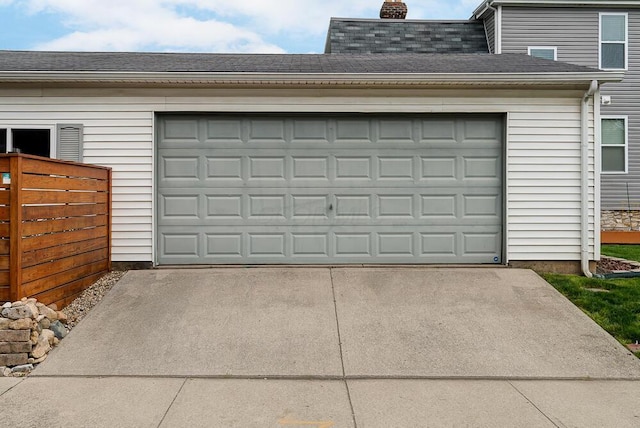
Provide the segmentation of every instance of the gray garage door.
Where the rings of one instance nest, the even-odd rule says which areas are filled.
[[[199,116],[162,116],[158,117],[157,182],[157,263],[163,264],[371,263],[500,263],[502,258],[502,118],[494,116],[278,116]]]

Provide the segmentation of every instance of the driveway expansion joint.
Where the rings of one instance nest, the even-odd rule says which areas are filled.
[[[532,406],[541,414],[552,424],[557,428],[560,428],[546,413],[541,410],[539,406],[538,406],[521,391],[510,381],[506,382],[520,395]]]
[[[178,396],[179,396],[183,389],[189,378],[185,378],[181,385],[179,389],[173,398],[171,402],[164,413],[163,416],[158,425],[158,428],[160,428],[162,425],[168,414],[175,402]]]
[[[519,376],[515,377],[503,376],[412,376],[390,375],[348,375],[344,376],[324,375],[63,375],[36,375],[32,374],[24,379],[57,379],[73,378],[80,379],[159,379],[240,380],[275,380],[298,381],[349,381],[370,380],[374,381],[395,380],[438,381],[493,381],[500,382],[519,381],[542,382],[546,381],[575,382],[640,382],[640,377],[527,377]]]
[[[334,282],[333,277],[333,268],[330,268],[329,271],[333,300],[335,317],[340,357],[344,386],[345,386],[348,399],[353,422],[354,428],[357,428],[357,422],[353,403],[351,395],[350,390],[346,377],[346,373],[345,369],[344,358],[338,313],[337,305],[337,301]]]

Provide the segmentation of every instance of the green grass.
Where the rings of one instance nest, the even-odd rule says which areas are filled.
[[[572,302],[581,309],[603,328],[617,339],[624,344],[634,343],[640,340],[640,278],[611,279],[607,280],[571,275],[543,274],[544,278]],[[596,292],[588,289],[596,289],[607,290],[610,292]],[[636,355],[640,357],[640,352]]]
[[[640,245],[601,245],[601,251],[603,255],[622,258],[629,260],[640,261]]]

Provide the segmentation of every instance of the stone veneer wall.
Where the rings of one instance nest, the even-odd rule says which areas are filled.
[[[601,229],[605,231],[640,231],[640,210],[620,211],[610,211],[606,210],[601,212]]]

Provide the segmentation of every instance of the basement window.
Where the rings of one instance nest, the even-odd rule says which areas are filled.
[[[51,157],[51,143],[52,133],[51,129],[43,128],[0,128],[0,153],[20,152],[20,153],[46,157]]]
[[[528,53],[530,56],[544,59],[553,60],[553,61],[557,60],[557,47],[541,47],[535,46],[537,47],[528,47]]]

